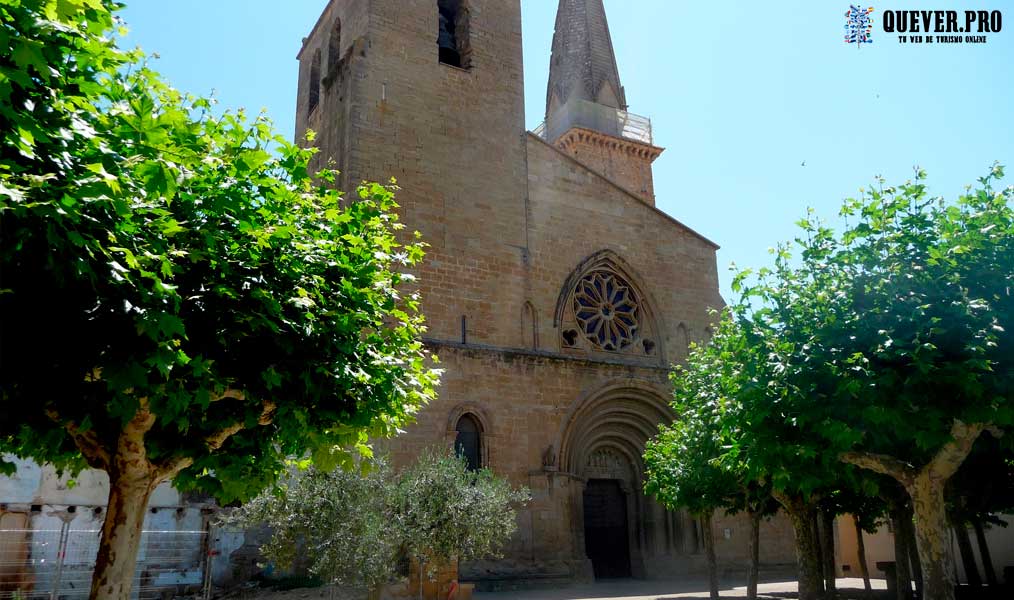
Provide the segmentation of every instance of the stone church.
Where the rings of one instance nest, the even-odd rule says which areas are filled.
[[[474,466],[486,467],[532,489],[533,501],[519,516],[519,531],[502,560],[463,566],[463,578],[491,586],[615,577],[662,577],[703,570],[700,523],[685,513],[668,512],[642,492],[642,450],[661,422],[671,421],[669,369],[686,357],[689,343],[708,339],[711,308],[721,308],[715,243],[656,207],[651,164],[664,152],[647,119],[630,113],[617,66],[602,0],[560,0],[552,51],[545,123],[534,132],[526,131],[520,0],[332,0],[301,48],[296,139],[313,129],[320,159],[341,170],[341,187],[350,192],[360,180],[398,180],[402,220],[431,246],[418,277],[429,328],[426,341],[446,369],[438,399],[425,408],[414,425],[388,448],[396,464],[408,461],[427,446],[455,444]],[[717,553],[727,561],[743,560],[746,553],[746,521],[716,519]],[[794,563],[791,538],[783,524],[764,524],[764,562]]]

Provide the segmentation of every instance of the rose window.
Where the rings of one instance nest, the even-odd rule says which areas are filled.
[[[630,285],[617,275],[609,272],[596,271],[587,275],[577,285],[574,300],[575,316],[583,334],[592,344],[606,351],[620,351],[635,342],[639,325],[638,301]]]

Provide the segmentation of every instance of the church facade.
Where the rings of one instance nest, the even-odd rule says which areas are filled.
[[[683,512],[669,512],[643,493],[643,449],[660,424],[672,420],[668,375],[672,364],[685,360],[691,341],[707,341],[713,309],[721,308],[715,243],[656,208],[651,163],[663,152],[646,119],[630,114],[617,67],[602,0],[559,0],[544,124],[532,133],[525,126],[520,0],[331,0],[301,48],[296,139],[314,129],[319,161],[341,170],[340,185],[350,193],[359,181],[398,179],[402,221],[431,246],[417,276],[428,324],[427,341],[445,371],[438,398],[421,412],[416,423],[386,447],[396,464],[404,464],[426,447],[455,444],[473,462],[532,489],[533,500],[519,515],[519,530],[502,560],[463,565],[463,578],[494,586],[613,577],[666,577],[704,569],[700,523]],[[724,561],[746,558],[746,521],[716,518],[717,551]],[[790,530],[778,520],[763,525],[764,563],[794,563]]]

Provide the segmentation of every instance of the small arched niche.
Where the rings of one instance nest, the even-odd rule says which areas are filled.
[[[537,315],[534,306],[530,301],[526,301],[522,308],[521,321],[521,335],[523,342],[523,347],[527,349],[537,350],[539,346]]]

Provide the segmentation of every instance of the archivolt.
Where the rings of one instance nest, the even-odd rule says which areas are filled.
[[[563,471],[580,475],[590,455],[601,448],[612,448],[629,458],[639,478],[641,469],[641,459],[647,440],[656,434],[660,423],[670,423],[674,416],[663,395],[658,389],[641,381],[625,379],[610,383],[591,394],[576,401],[564,419],[559,434],[560,466]]]

